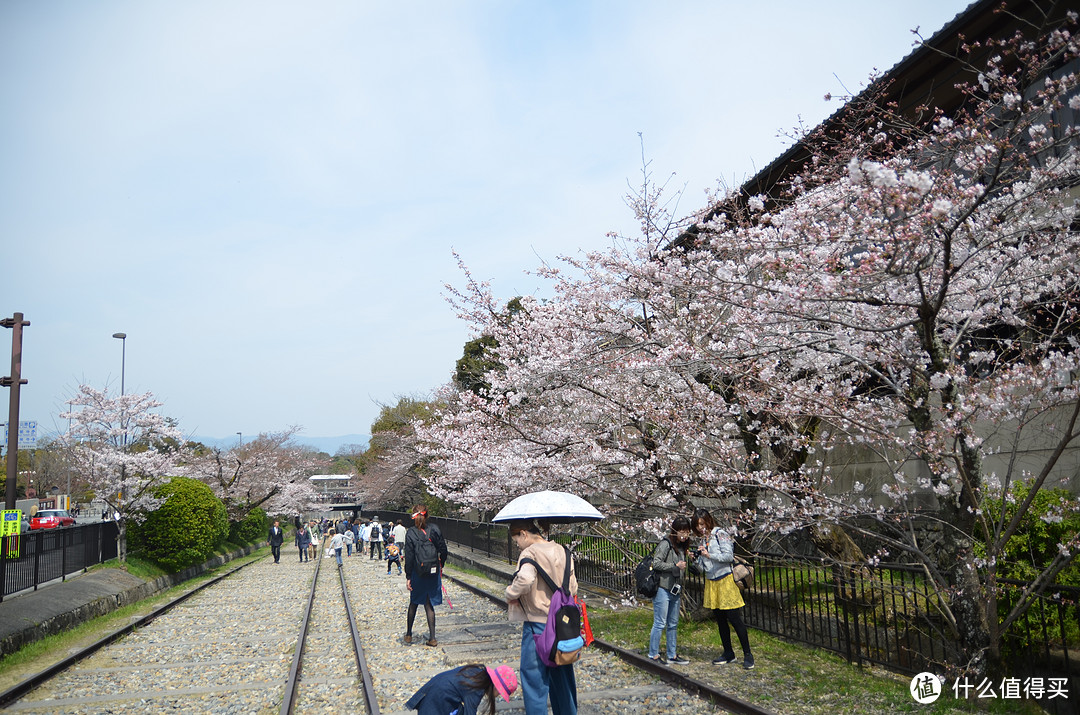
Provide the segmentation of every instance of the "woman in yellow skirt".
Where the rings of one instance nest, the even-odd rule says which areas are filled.
[[[724,650],[720,656],[711,662],[715,665],[725,665],[737,661],[732,645],[730,629],[734,628],[743,651],[743,668],[754,669],[755,663],[750,647],[747,630],[740,614],[744,601],[732,574],[734,559],[733,542],[729,533],[718,526],[710,513],[700,508],[694,511],[693,526],[696,535],[704,539],[698,548],[697,565],[706,575],[703,605],[705,609],[713,609]]]

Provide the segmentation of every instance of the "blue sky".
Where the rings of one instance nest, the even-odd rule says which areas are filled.
[[[442,297],[445,283],[462,284],[452,251],[507,298],[540,288],[525,271],[561,255],[604,247],[607,231],[634,232],[635,224],[623,198],[641,176],[640,132],[655,175],[684,190],[683,212],[702,207],[707,189],[738,184],[784,151],[783,130],[819,121],[837,108],[823,96],[861,89],[872,69],[886,70],[911,51],[915,26],[928,37],[967,5],[953,0],[890,2],[544,2],[217,2],[10,0],[0,4],[0,233],[5,251],[0,314],[23,312],[32,325],[25,330],[21,417],[46,430],[65,427],[56,416],[80,382],[120,391],[121,343],[110,335],[127,333],[125,390],[154,392],[187,434],[223,437],[301,426],[310,437],[366,433],[381,404],[427,393],[448,380],[469,334]],[[7,355],[11,332],[0,332],[0,354]]]

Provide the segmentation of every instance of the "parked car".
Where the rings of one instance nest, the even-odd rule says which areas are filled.
[[[47,509],[45,510],[38,510],[36,514],[30,518],[29,530],[50,529],[75,525],[75,519],[68,514],[67,510]]]

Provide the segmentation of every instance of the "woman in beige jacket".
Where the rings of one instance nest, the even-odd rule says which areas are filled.
[[[534,637],[543,631],[547,621],[552,594],[531,563],[522,564],[520,558],[532,558],[557,584],[561,581],[566,565],[566,552],[563,546],[545,539],[539,522],[532,520],[527,522],[512,522],[510,526],[511,536],[521,552],[517,572],[505,592],[510,621],[523,623],[520,668],[520,679],[526,715],[543,715],[548,712],[549,696],[553,715],[576,715],[577,709],[576,680],[572,664],[550,668],[540,660]],[[577,595],[577,582],[571,560],[570,593]]]

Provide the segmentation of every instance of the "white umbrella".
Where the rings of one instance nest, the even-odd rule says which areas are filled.
[[[597,521],[605,517],[598,510],[582,498],[566,492],[545,490],[519,496],[507,504],[491,521],[496,522],[539,519],[555,523],[567,523],[585,521]]]

